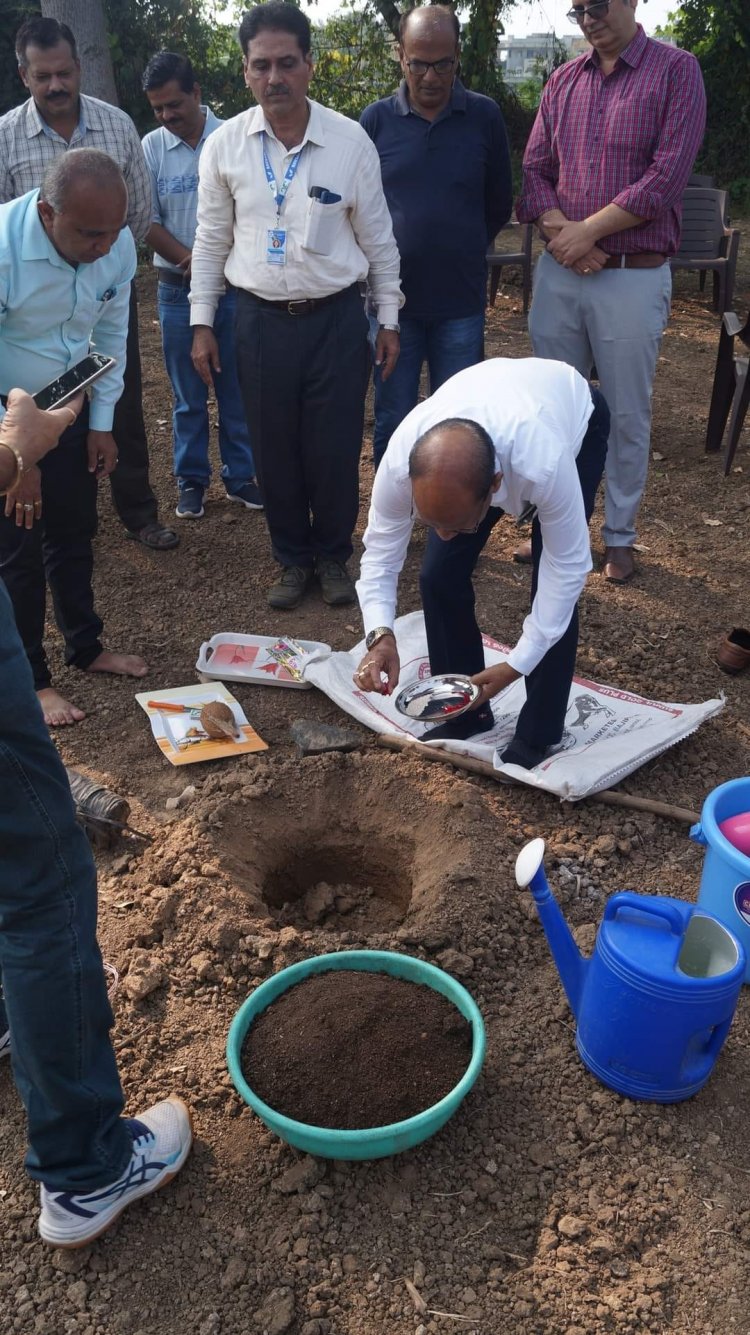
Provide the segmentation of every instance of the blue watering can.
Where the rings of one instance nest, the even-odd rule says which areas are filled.
[[[722,923],[688,903],[676,899],[622,892],[608,899],[591,958],[587,960],[580,953],[548,885],[543,868],[544,841],[539,837],[523,847],[516,861],[517,885],[530,888],[570,1005],[577,1022],[576,1048],[584,1064],[604,1084],[630,1098],[665,1103],[680,1101],[696,1093],[706,1083],[730,1027],[741,988],[746,965],[744,947]]]

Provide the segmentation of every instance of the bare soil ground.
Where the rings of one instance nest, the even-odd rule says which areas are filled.
[[[606,897],[623,887],[695,898],[703,859],[683,825],[590,803],[575,806],[378,750],[363,729],[361,752],[299,760],[288,733],[293,718],[346,722],[324,695],[239,686],[236,693],[270,750],[223,765],[171,769],[153,744],[131,682],[83,677],[64,670],[54,627],[49,629],[56,679],[89,712],[85,722],[57,737],[64,759],[130,798],[134,824],[154,839],[98,854],[103,951],[126,978],[116,1002],[115,1043],[131,1112],[174,1089],[192,1103],[197,1134],[195,1153],[173,1187],[131,1209],[98,1246],[69,1254],[45,1250],[36,1238],[36,1193],[23,1172],[24,1118],[7,1063],[0,1071],[0,1329],[22,1335],[551,1335],[640,1332],[715,1335],[750,1331],[750,1141],[744,1131],[750,1070],[750,994],[746,994],[717,1070],[701,1095],[675,1107],[635,1104],[600,1087],[576,1059],[572,1019],[530,901],[515,888],[512,871],[519,844],[539,833],[547,839],[549,874],[582,945],[589,949]],[[749,771],[750,677],[725,678],[712,661],[718,636],[750,618],[750,452],[747,432],[728,480],[702,448],[719,325],[693,275],[679,275],[655,387],[654,460],[641,517],[640,578],[619,590],[592,574],[584,596],[579,668],[597,679],[664,699],[696,701],[726,691],[727,709],[690,739],[630,777],[627,790],[697,808],[716,784]],[[310,1160],[280,1143],[241,1103],[227,1076],[223,1047],[232,1013],[261,978],[311,953],[360,946],[396,948],[442,963],[470,987],[487,1021],[488,1055],[481,1079],[459,1113],[433,1141],[395,1159],[356,1165]],[[126,541],[103,494],[95,576],[108,644],[145,654],[153,689],[191,683],[199,644],[218,631],[288,632],[348,648],[360,634],[356,613],[326,609],[317,592],[292,616],[270,611],[263,595],[273,573],[262,515],[238,513],[214,484],[204,521],[182,527],[179,551],[157,555]],[[510,521],[497,527],[476,578],[483,629],[506,641],[516,634],[527,604],[529,575],[509,560],[518,535]],[[140,279],[143,358],[154,477],[166,517],[172,512],[170,396],[162,365],[151,275]],[[488,354],[518,357],[529,351],[518,288],[505,284],[488,319]],[[320,880],[356,906],[311,922],[299,905]],[[418,540],[402,581],[401,612],[417,607]],[[125,988],[149,967],[163,980],[144,1000],[131,1001]],[[362,465],[361,534],[372,477],[367,438]],[[747,240],[736,308],[744,314],[750,293]],[[196,795],[174,812],[164,804],[191,783]]]

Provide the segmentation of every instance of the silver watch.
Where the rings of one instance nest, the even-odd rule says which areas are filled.
[[[378,328],[386,331],[400,333],[400,325],[397,323],[380,323]]]
[[[370,651],[379,640],[386,636],[390,636],[395,638],[393,630],[389,627],[379,626],[370,631],[367,635],[365,641],[367,651]]]

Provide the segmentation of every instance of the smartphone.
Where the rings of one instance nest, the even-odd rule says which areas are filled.
[[[38,407],[45,410],[60,407],[79,392],[85,389],[101,376],[105,374],[117,364],[114,358],[96,353],[92,353],[32,396]]]

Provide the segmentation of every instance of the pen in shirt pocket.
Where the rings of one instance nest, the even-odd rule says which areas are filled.
[[[340,202],[342,197],[340,195],[325,188],[317,186],[312,186],[309,190],[309,197],[317,200],[322,204],[334,204]]]

